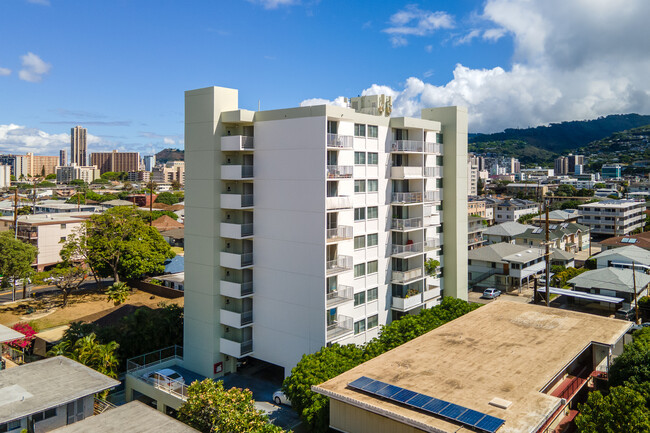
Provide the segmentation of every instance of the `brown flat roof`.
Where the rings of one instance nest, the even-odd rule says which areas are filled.
[[[561,399],[539,392],[592,342],[613,345],[625,334],[632,323],[598,316],[528,304],[498,300],[480,308],[350,370],[314,388],[315,391],[355,406],[396,419],[429,431],[456,432],[461,425],[348,388],[347,384],[362,376],[368,377],[470,408],[506,420],[497,433],[517,433],[533,431],[559,406]],[[488,404],[494,397],[513,402],[509,408],[503,409]]]

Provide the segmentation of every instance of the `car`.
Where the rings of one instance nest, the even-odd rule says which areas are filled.
[[[178,372],[174,370],[169,368],[159,370],[152,372],[146,373],[142,376],[147,382],[151,382],[157,386],[162,386],[169,387],[173,389],[180,388],[185,384],[184,378]]]
[[[278,390],[274,392],[273,397],[273,401],[278,405],[285,404],[291,407],[291,403],[287,396],[286,396],[282,390]]]
[[[631,307],[629,308],[622,308],[618,309],[615,313],[615,318],[625,320],[632,320],[635,318],[636,314],[635,309]]]
[[[486,289],[485,289],[482,295],[482,298],[490,299],[494,299],[501,295],[501,291],[494,288],[488,288]]]

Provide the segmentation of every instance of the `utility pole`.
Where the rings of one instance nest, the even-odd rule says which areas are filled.
[[[14,223],[15,235],[15,239],[17,239],[17,234],[18,228],[17,224],[18,214],[18,189],[16,186],[14,197]]]
[[[149,225],[152,226],[153,220],[153,189],[154,185],[153,181],[151,181],[150,186],[150,221]]]
[[[634,295],[635,307],[635,324],[638,324],[639,320],[639,314],[638,303],[637,299],[638,297],[636,285],[635,268],[635,263],[634,261],[632,262],[633,278]]]
[[[550,236],[549,229],[549,212],[548,203],[545,199],[544,203],[545,205],[545,248],[546,270],[545,286],[546,290],[546,306],[549,307],[550,305],[550,290],[549,286],[550,282],[550,244],[549,240]]]

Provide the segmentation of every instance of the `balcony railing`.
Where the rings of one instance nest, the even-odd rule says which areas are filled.
[[[327,133],[327,147],[336,148],[353,148],[353,136],[348,136],[335,134],[331,134]]]
[[[352,178],[353,174],[353,166],[329,165],[327,167],[327,176],[329,179]]]
[[[254,149],[254,136],[243,136],[221,136],[221,150],[224,151],[246,150],[250,150]]]
[[[334,274],[340,272],[351,270],[353,265],[353,258],[350,256],[338,256],[336,259],[327,261],[326,264],[326,270],[328,275]]]
[[[428,238],[425,242],[424,248],[426,252],[437,248],[440,248],[440,244],[439,240],[432,238]]]
[[[423,152],[424,147],[424,143],[422,141],[408,140],[397,140],[392,143],[392,152]]]
[[[353,287],[339,284],[335,290],[331,291],[326,294],[327,300],[327,306],[328,308],[332,306],[337,305],[341,303],[353,300]]]
[[[401,284],[423,277],[423,272],[422,268],[417,268],[407,271],[392,271],[392,282],[396,283]]]
[[[235,298],[241,298],[253,294],[254,290],[253,283],[252,281],[242,282],[230,281],[222,279],[220,283],[220,291],[221,295],[230,297]]]
[[[334,197],[326,197],[326,209],[329,210],[344,209],[348,209],[352,207],[352,200],[347,196],[336,196]]]
[[[423,201],[423,192],[399,192],[397,193],[393,193],[391,203],[418,203]]]
[[[337,314],[334,320],[328,322],[327,327],[327,339],[328,341],[342,336],[352,332],[353,330],[353,318],[346,316]]]
[[[391,221],[391,228],[395,230],[404,230],[422,228],[423,226],[423,220],[420,216],[415,218],[403,219],[397,219],[393,218]]]
[[[253,352],[253,343],[252,339],[247,340],[243,341],[239,341],[239,339],[233,339],[225,337],[221,337],[220,342],[220,352],[225,354],[236,358],[240,358]]]
[[[407,297],[392,297],[392,308],[401,311],[407,311],[411,309],[415,308],[421,305],[423,301],[422,293],[416,293],[418,294],[411,295]]]
[[[424,176],[427,177],[443,177],[443,167],[438,166],[436,167],[425,167],[424,170]]]
[[[421,243],[416,243],[404,245],[392,244],[391,249],[391,255],[414,254],[423,252],[423,243],[419,242]]]
[[[332,240],[337,240],[352,239],[353,235],[353,228],[350,226],[339,226],[335,228],[327,229],[327,240],[331,241]]]
[[[441,191],[426,191],[424,194],[424,202],[441,201],[442,199],[442,195]]]
[[[428,142],[426,143],[425,144],[425,152],[427,153],[431,153],[438,154],[442,153],[442,143],[432,143]]]

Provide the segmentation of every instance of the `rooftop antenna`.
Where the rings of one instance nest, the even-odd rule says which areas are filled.
[[[261,111],[261,99],[258,99],[258,111]]]

